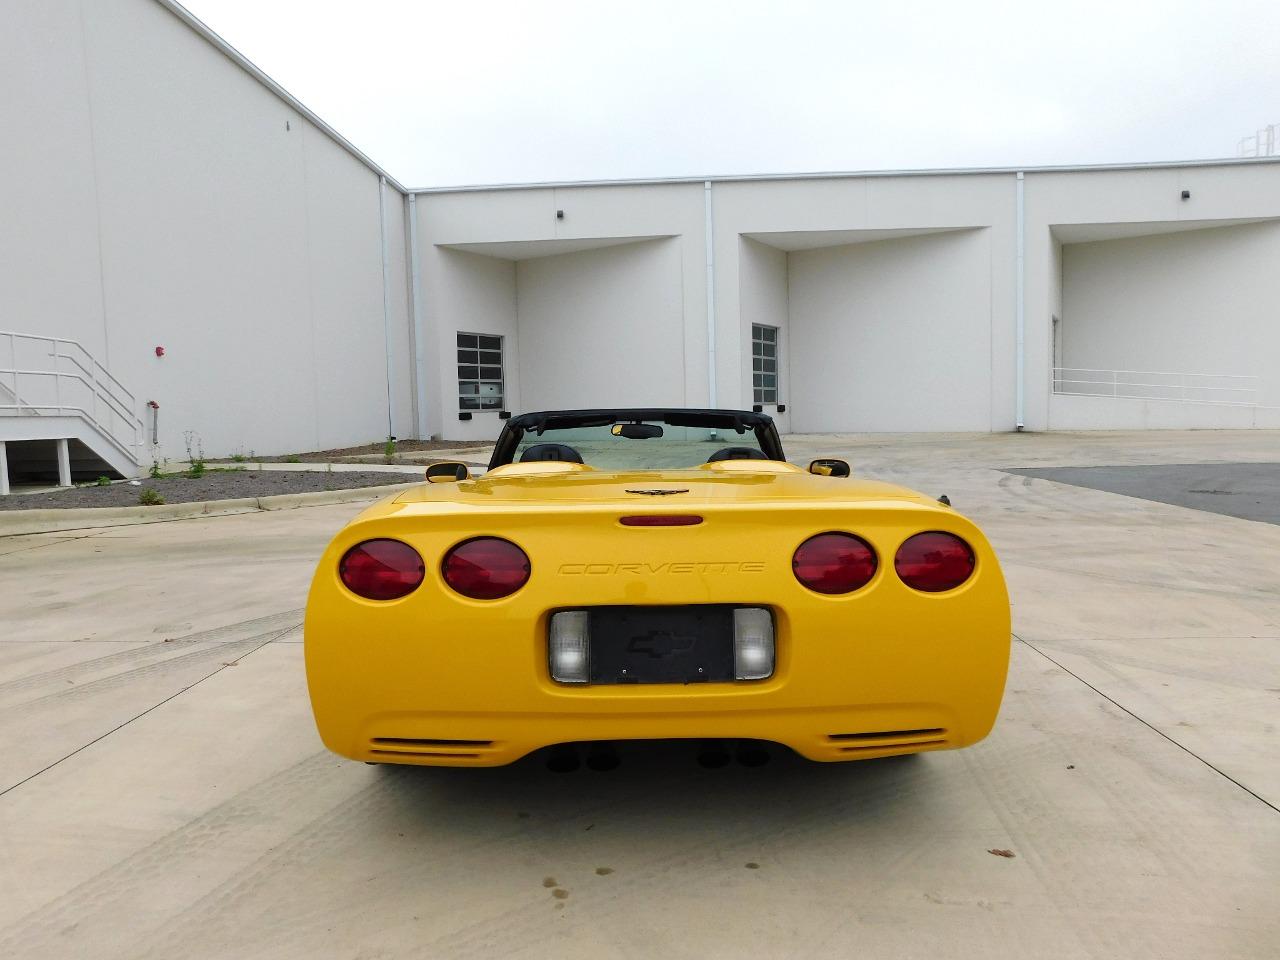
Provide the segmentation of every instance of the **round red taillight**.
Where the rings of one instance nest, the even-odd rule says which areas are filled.
[[[900,579],[908,586],[920,591],[935,593],[954,589],[969,579],[975,569],[976,557],[970,545],[955,535],[937,531],[916,534],[906,540],[898,550],[895,557],[895,568]]]
[[[815,592],[832,595],[849,593],[863,586],[871,580],[875,573],[877,565],[875,553],[866,542],[851,534],[836,532],[828,532],[811,537],[798,547],[793,557],[793,570],[797,579],[804,585]]]
[[[425,573],[424,561],[413,548],[399,541],[388,539],[372,539],[358,544],[347,551],[340,562],[339,569],[340,578],[347,588],[359,596],[373,600],[394,600],[412,593],[423,581]]]
[[[443,579],[454,591],[473,599],[490,600],[503,598],[519,590],[529,579],[531,568],[528,556],[515,544],[503,539],[491,537],[480,537],[458,544],[446,554],[442,567]]]

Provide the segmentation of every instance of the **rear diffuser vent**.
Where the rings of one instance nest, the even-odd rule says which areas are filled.
[[[487,747],[492,746],[493,740],[430,739],[394,738],[375,738],[370,742],[375,746],[396,746],[428,748],[435,747]]]
[[[478,759],[481,754],[475,751],[491,748],[494,741],[488,740],[439,739],[402,738],[385,737],[371,739],[371,754],[386,756],[409,756],[430,758]]]
[[[846,753],[869,752],[908,746],[933,746],[947,743],[945,728],[923,728],[921,729],[829,734],[827,739],[839,745],[840,751]]]

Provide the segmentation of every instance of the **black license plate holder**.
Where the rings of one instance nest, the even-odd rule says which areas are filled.
[[[668,607],[616,606],[591,608],[588,612],[590,644],[590,682],[596,684],[721,682],[734,680],[734,607],[730,605],[689,605]]]

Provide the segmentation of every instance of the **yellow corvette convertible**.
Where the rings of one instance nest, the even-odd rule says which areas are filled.
[[[945,504],[899,486],[853,479],[843,460],[815,460],[807,470],[786,462],[775,424],[764,414],[725,410],[619,409],[532,413],[507,419],[486,472],[473,478],[464,464],[435,464],[423,485],[368,507],[339,533],[321,557],[304,618],[306,666],[314,713],[323,743],[341,756],[368,762],[463,766],[503,765],[545,746],[567,768],[581,749],[605,767],[615,741],[687,738],[704,746],[779,743],[814,761],[842,761],[969,746],[990,732],[1001,700],[1009,658],[1010,610],[998,560],[978,527]]]

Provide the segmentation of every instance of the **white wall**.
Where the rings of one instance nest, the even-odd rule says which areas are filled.
[[[991,323],[989,234],[981,229],[796,252],[790,255],[791,369],[803,371],[789,388],[791,423],[797,432],[868,431],[985,431],[991,429]]]
[[[1280,323],[1276,322],[1275,274],[1280,261],[1280,223],[1271,222],[1095,242],[1063,245],[1063,348],[1066,367],[1260,377],[1261,405],[1280,406]]]
[[[417,400],[413,329],[411,315],[409,266],[406,197],[389,185],[384,188],[387,243],[387,294],[391,376],[392,389],[390,393],[392,434],[400,439],[418,437],[416,408]],[[386,352],[384,347],[383,356],[385,364]]]
[[[1017,411],[1017,179],[1011,172],[716,182],[711,191],[714,233],[716,404],[744,408],[752,403],[749,330],[753,321],[784,328],[784,430],[1010,430],[1015,426]],[[1065,316],[1063,242],[1069,247],[1086,237],[1190,228],[1222,218],[1280,216],[1280,164],[1244,164],[1202,167],[1028,172],[1025,179],[1024,420],[1030,431],[1049,428],[1054,315]],[[433,194],[419,198],[420,226],[435,241],[520,261],[519,273],[548,252],[541,244],[577,242],[598,246],[652,234],[679,238],[685,402],[700,406],[707,395],[705,212],[703,183],[556,187]],[[830,383],[853,372],[815,344],[814,333],[835,335],[846,348],[874,358],[875,370],[859,373],[863,396],[842,399]],[[587,276],[612,261],[602,253],[598,259],[566,260],[560,280],[575,288],[595,283]],[[456,412],[449,385],[439,404],[447,435]],[[909,389],[883,371],[907,369]],[[1130,413],[1115,412],[1116,424],[1132,422]],[[851,323],[854,307],[865,322]],[[569,330],[579,321],[562,317]]]
[[[453,338],[470,316],[489,317],[509,331],[506,365],[508,409],[518,413],[546,406],[632,402],[704,405],[706,393],[705,277],[702,186],[684,185],[540,188],[417,195],[416,206],[427,343],[440,360],[432,362],[427,417],[431,433],[450,439],[492,439],[501,427],[495,413],[475,413],[471,422],[459,422]],[[518,331],[514,323],[517,300],[520,318]],[[496,326],[479,332],[503,333]]]
[[[425,320],[432,346],[427,358],[435,376],[429,414],[432,431],[450,439],[494,439],[502,427],[496,411],[472,411],[471,421],[459,421],[456,333],[465,332],[503,336],[505,402],[508,410],[523,410],[519,364],[520,344],[516,322],[516,267],[510,260],[439,248],[427,247],[423,283],[430,292]]]
[[[840,255],[823,255],[817,251],[890,232],[917,233],[945,230],[984,230],[985,256],[972,262],[972,273],[962,278],[978,299],[955,306],[967,317],[975,310],[983,315],[981,340],[964,344],[965,356],[974,358],[970,378],[986,377],[987,414],[979,419],[965,415],[962,422],[982,424],[968,429],[1012,430],[1015,406],[1015,180],[1012,174],[969,175],[879,176],[716,183],[714,187],[720,397],[725,406],[751,403],[749,365],[740,361],[750,350],[742,341],[750,327],[738,321],[748,308],[740,294],[747,289],[740,280],[739,237],[745,235],[789,252],[791,267],[791,351],[788,414],[792,430],[856,429],[867,420],[821,418],[804,422],[795,388],[812,380],[816,370],[801,359],[796,308],[796,263],[809,256],[840,270]],[[951,429],[940,424],[910,429]],[[921,264],[919,277],[930,278],[930,272]],[[978,358],[975,343],[980,343],[985,355]],[[896,429],[886,425],[872,429]]]
[[[160,402],[164,456],[181,456],[183,431],[197,432],[209,453],[273,452],[358,443],[416,432],[405,212],[394,189],[380,223],[378,175],[154,0],[10,0],[0,25],[0,130],[0,327],[75,338],[99,355],[140,399]],[[715,326],[716,404],[740,408],[752,404],[749,325],[761,321],[784,329],[782,390],[793,429],[1012,429],[1016,417],[1017,181],[1011,172],[736,181],[556,186],[421,194],[415,204],[422,297],[424,418],[431,433],[491,439],[500,427],[495,413],[458,422],[454,334],[462,328],[507,337],[507,408],[610,402],[709,403],[707,322]],[[1063,315],[1067,363],[1142,367],[1213,363],[1229,373],[1276,353],[1275,328],[1264,321],[1277,245],[1270,225],[1122,242],[1110,228],[1148,234],[1218,222],[1280,218],[1280,163],[1029,172],[1025,176],[1025,421],[1030,430],[1050,427],[1053,314]],[[715,315],[707,316],[706,201],[711,197]],[[384,290],[381,244],[385,225],[390,279]],[[1280,403],[1270,378],[1261,401]]]
[[[61,335],[80,340],[93,352],[102,352],[106,340],[99,255],[93,143],[79,0],[9,0],[0,18],[0,131],[4,131],[0,159],[0,329]]]
[[[775,418],[780,430],[784,432],[790,430],[791,410],[789,398],[792,393],[792,371],[790,364],[788,281],[788,255],[783,251],[743,236],[740,240],[739,255],[740,264],[739,279],[741,311],[740,351],[739,363],[747,390],[744,409],[751,409],[753,398],[751,325],[761,324],[778,328],[778,347],[779,405],[788,408],[780,414],[776,405],[764,405],[764,411]]]
[[[184,456],[183,433],[192,430],[212,456],[248,449],[266,453],[369,442],[387,436],[388,418],[378,177],[154,0],[24,0],[6,7],[0,47],[5,73],[6,148],[0,152],[0,182],[6,215],[0,235],[0,326],[81,340],[143,402],[159,402],[163,457]],[[393,349],[404,350],[408,324],[404,297],[403,230],[394,219],[389,233],[399,289],[392,292]],[[393,395],[401,430],[408,430],[410,382],[396,377]],[[392,189],[388,208],[395,212],[404,199]]]
[[[1083,422],[1096,429],[1124,429],[1135,423],[1132,413],[1117,409],[1114,415],[1096,413],[1087,418],[1050,416],[1050,316],[1055,307],[1054,246],[1064,242],[1064,268],[1072,240],[1118,233],[1155,235],[1208,222],[1280,217],[1280,163],[1254,162],[1124,169],[1029,172],[1026,176],[1026,317],[1027,425],[1029,429],[1077,429]],[[1202,415],[1184,407],[1181,421],[1175,412],[1162,411],[1152,426],[1201,426]],[[1151,369],[1149,358],[1144,355],[1137,369]],[[1054,404],[1061,410],[1078,408],[1079,404]],[[1072,307],[1064,300],[1061,306],[1065,318]],[[1228,323],[1248,322],[1237,314]],[[1198,339],[1218,335],[1205,330]],[[1071,348],[1064,345],[1067,358],[1071,358]]]
[[[521,398],[525,410],[628,406],[686,406],[681,273],[681,240],[664,239],[521,261],[516,266]]]

